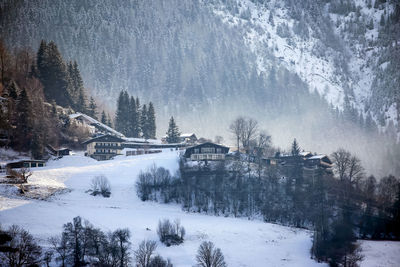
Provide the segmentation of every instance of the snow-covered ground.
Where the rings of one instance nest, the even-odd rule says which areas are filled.
[[[158,240],[156,229],[159,220],[165,218],[173,219],[178,218],[186,229],[186,237],[183,245],[168,247],[158,242],[157,253],[166,258],[170,258],[175,266],[194,266],[197,248],[203,240],[210,240],[220,247],[229,266],[327,266],[316,262],[310,258],[311,237],[308,231],[244,219],[219,217],[184,212],[178,205],[143,202],[138,199],[134,186],[138,173],[154,163],[169,169],[173,173],[178,169],[177,157],[179,152],[166,150],[162,153],[128,157],[118,156],[115,160],[98,162],[78,154],[53,161],[43,168],[35,168],[29,183],[33,186],[65,189],[63,193],[57,194],[46,200],[28,199],[15,196],[15,190],[0,184],[0,221],[3,226],[17,224],[29,230],[45,247],[50,236],[61,233],[63,224],[70,221],[76,216],[81,216],[105,231],[128,227],[131,232],[132,249],[136,248],[142,239]],[[95,197],[84,192],[90,188],[91,178],[101,174],[105,175],[111,183],[112,193],[110,198]],[[363,245],[372,256],[378,253],[367,242]],[[389,244],[392,250],[386,253],[386,262],[389,263],[389,254],[396,254],[395,247]],[[367,256],[363,266],[371,266],[375,263]]]
[[[367,267],[371,266],[378,267],[396,267],[400,266],[400,242],[382,241],[361,241],[362,254],[366,256],[360,264],[361,267]]]

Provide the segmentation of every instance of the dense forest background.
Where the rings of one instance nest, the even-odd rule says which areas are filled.
[[[55,41],[66,60],[76,60],[86,86],[100,107],[113,113],[116,109],[115,100],[122,89],[146,102],[153,101],[156,111],[158,136],[163,135],[170,115],[174,116],[183,131],[192,131],[211,138],[215,135],[227,135],[228,122],[238,115],[253,115],[274,137],[274,142],[283,147],[295,136],[313,151],[329,153],[339,147],[349,148],[361,158],[370,172],[382,174],[399,173],[398,158],[400,149],[394,142],[398,136],[398,122],[397,109],[399,81],[397,67],[399,55],[398,41],[399,8],[395,1],[339,1],[335,0],[303,1],[235,1],[186,1],[170,0],[166,2],[133,0],[122,3],[103,1],[92,2],[88,1],[4,1],[0,3],[0,33],[9,49],[28,47],[37,50],[42,39]]]

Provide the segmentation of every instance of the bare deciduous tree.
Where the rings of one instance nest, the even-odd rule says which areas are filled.
[[[357,157],[353,155],[348,151],[347,151],[342,148],[332,153],[333,162],[335,171],[341,181],[346,181],[352,184],[357,184],[364,175],[364,169],[361,164],[361,161]]]
[[[215,248],[213,243],[209,241],[204,241],[200,246],[197,254],[196,257],[197,262],[197,266],[204,267],[223,267],[227,266],[224,260],[224,256],[219,248]]]
[[[33,174],[29,168],[26,168],[24,167],[20,169],[18,173],[19,173],[19,177],[22,179],[23,183],[27,183],[28,182],[28,178]]]
[[[338,176],[341,181],[345,181],[347,171],[349,167],[351,155],[350,152],[347,151],[341,148],[331,154],[332,157],[334,165],[334,169]]]
[[[118,245],[119,264],[121,267],[128,266],[129,266],[130,260],[130,255],[129,251],[130,245],[131,244],[129,240],[130,238],[130,231],[127,229],[119,229],[113,232],[113,239]]]
[[[49,239],[49,241],[52,246],[54,251],[58,256],[56,257],[56,261],[61,262],[61,266],[64,267],[66,266],[66,261],[68,254],[68,248],[67,239],[64,233],[59,236],[54,236]]]
[[[236,140],[237,144],[237,150],[239,153],[240,145],[240,141],[244,127],[245,123],[245,119],[242,117],[238,117],[231,123],[229,127],[229,131],[233,134]]]
[[[241,134],[241,138],[242,144],[246,151],[246,153],[249,153],[250,149],[250,145],[256,138],[258,130],[258,122],[255,120],[251,118],[245,120],[243,129]]]
[[[6,266],[13,266],[17,267],[28,266],[37,266],[41,261],[42,250],[40,246],[36,242],[32,235],[27,231],[15,225],[12,225],[7,232],[11,238],[9,246],[14,249],[8,251],[0,254],[0,263]]]
[[[136,263],[138,267],[149,267],[151,262],[151,257],[157,246],[155,241],[149,241],[145,240],[140,243],[140,244],[138,249],[134,252]]]

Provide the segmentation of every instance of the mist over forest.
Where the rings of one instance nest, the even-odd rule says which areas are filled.
[[[157,123],[157,138],[165,135],[170,115],[175,117],[181,132],[193,132],[200,136],[211,139],[220,134],[228,145],[235,143],[228,130],[230,122],[238,116],[253,117],[272,137],[273,144],[286,151],[295,137],[303,150],[329,154],[342,146],[360,157],[368,173],[379,175],[400,174],[398,137],[399,105],[399,11],[396,1],[342,1],[330,0],[308,1],[216,0],[192,1],[171,0],[165,1],[73,1],[52,0],[42,1],[15,1],[3,0],[0,4],[0,36],[11,49],[29,48],[36,53],[42,40],[55,41],[65,59],[77,61],[86,87],[102,109],[114,115],[119,92],[123,90],[145,102],[151,101],[155,104]]]

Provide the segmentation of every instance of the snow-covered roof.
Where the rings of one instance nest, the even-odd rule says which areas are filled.
[[[180,137],[187,138],[192,136],[196,134],[193,133],[182,133],[180,136]]]
[[[121,137],[125,137],[123,134],[106,125],[91,117],[85,114],[81,113],[77,113],[69,115],[69,118],[72,119],[77,119],[80,117],[87,121],[92,125],[100,127],[109,132],[117,136]]]
[[[327,157],[327,155],[320,154],[322,155],[315,155],[309,158],[310,159],[321,159],[325,157]]]
[[[123,140],[124,138],[127,142],[138,143],[144,143],[157,144],[161,144],[161,141],[156,139],[149,139],[139,138],[127,137],[123,137]]]
[[[306,156],[311,154],[313,153],[306,151],[302,151],[304,152],[300,152],[299,155],[302,156]]]

